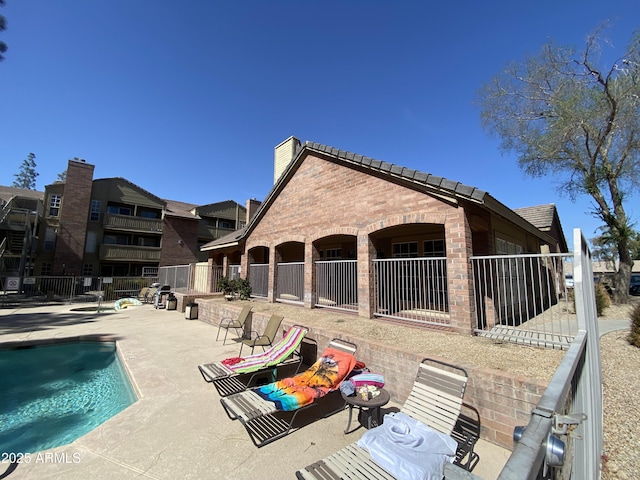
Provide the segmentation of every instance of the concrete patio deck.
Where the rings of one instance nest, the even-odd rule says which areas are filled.
[[[0,309],[0,343],[91,335],[112,335],[118,338],[118,347],[139,393],[139,401],[86,435],[67,445],[31,457],[31,463],[14,466],[0,462],[0,479],[127,479],[140,478],[163,479],[272,479],[295,478],[295,471],[357,440],[365,432],[362,428],[351,434],[343,434],[347,421],[347,410],[309,424],[285,437],[259,449],[255,447],[239,421],[232,421],[225,415],[215,388],[204,381],[197,368],[199,364],[238,355],[239,347],[232,342],[224,346],[215,340],[217,328],[197,320],[187,320],[180,311],[155,310],[150,304],[110,313],[73,312],[74,305]],[[486,480],[496,479],[510,452],[483,440],[476,446],[481,459],[473,473]],[[399,407],[391,403],[385,409]]]

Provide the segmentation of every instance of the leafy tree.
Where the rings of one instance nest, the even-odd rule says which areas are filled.
[[[570,48],[546,44],[538,55],[530,57],[521,63],[513,63],[480,89],[479,100],[483,124],[486,129],[500,138],[502,148],[517,153],[519,165],[527,174],[536,177],[551,175],[559,182],[558,191],[574,200],[580,195],[589,195],[593,201],[590,213],[602,221],[608,235],[615,246],[619,262],[614,301],[621,304],[628,301],[628,290],[633,262],[630,243],[634,230],[625,210],[625,199],[640,183],[640,32],[633,35],[625,53],[609,66],[600,66],[601,27],[587,39],[585,49],[578,53]]]
[[[13,183],[13,187],[28,189],[34,190],[36,185],[36,177],[39,175],[36,170],[35,154],[29,153],[28,157],[23,161],[19,173],[13,176],[17,178]]]
[[[608,233],[605,228],[601,228],[601,230],[605,230],[601,235],[590,239],[592,255],[595,260],[607,262],[610,265],[615,265],[615,263],[618,258],[617,247],[615,238]],[[630,236],[629,243],[630,252],[633,260],[640,260],[640,232],[635,232]]]
[[[5,42],[1,41],[0,42],[0,61],[4,60],[4,55],[3,55],[7,50],[8,48]],[[6,24],[7,26],[6,18],[2,15],[0,15],[0,32],[6,30]],[[5,5],[5,1],[4,0],[0,0],[0,6],[4,6]]]

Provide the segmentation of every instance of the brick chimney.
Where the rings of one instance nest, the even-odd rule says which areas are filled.
[[[68,160],[67,173],[65,181],[63,198],[59,218],[59,230],[55,253],[54,274],[60,275],[64,273],[78,275],[82,275],[84,248],[93,182],[94,165],[87,163],[81,159]]]
[[[260,206],[262,202],[258,201],[258,200],[254,198],[252,199],[248,199],[246,203],[246,223],[247,225],[252,217],[253,217]]]

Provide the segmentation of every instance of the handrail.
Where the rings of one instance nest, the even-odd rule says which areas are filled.
[[[535,480],[543,466],[546,450],[546,441],[554,422],[554,415],[561,411],[568,391],[572,384],[572,380],[576,371],[584,356],[588,335],[586,331],[580,331],[576,336],[532,414],[531,419],[500,474],[497,480]]]

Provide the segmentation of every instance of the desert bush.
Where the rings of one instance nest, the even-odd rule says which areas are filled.
[[[598,318],[603,315],[604,309],[611,305],[611,299],[604,285],[599,283],[595,285],[595,289],[596,309]]]
[[[631,311],[631,329],[630,334],[628,339],[630,344],[640,348],[640,303],[637,303]]]

